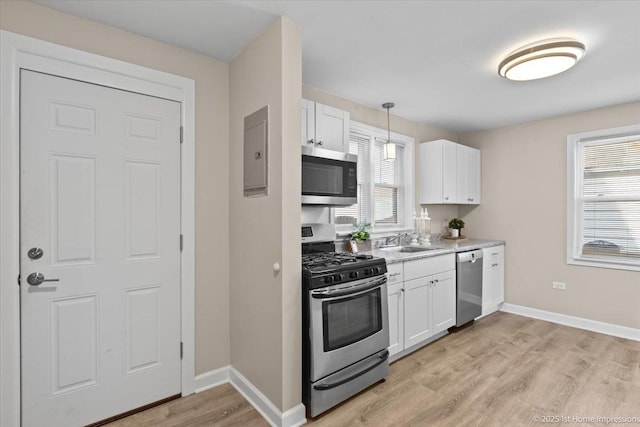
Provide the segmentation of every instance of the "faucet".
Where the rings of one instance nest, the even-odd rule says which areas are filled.
[[[394,242],[394,245],[399,246],[401,245],[401,241],[402,237],[409,236],[409,233],[407,233],[401,232],[396,235],[392,236],[387,236],[385,239],[385,246],[392,246],[392,242]]]

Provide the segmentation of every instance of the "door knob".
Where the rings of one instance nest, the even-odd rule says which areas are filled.
[[[58,279],[45,279],[43,274],[41,273],[30,273],[27,278],[27,282],[28,284],[33,286],[37,286],[44,282],[56,282],[60,280]]]

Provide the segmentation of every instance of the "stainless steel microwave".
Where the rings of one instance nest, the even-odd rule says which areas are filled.
[[[357,203],[357,156],[355,155],[321,148],[302,146],[302,204],[325,205],[352,205]]]

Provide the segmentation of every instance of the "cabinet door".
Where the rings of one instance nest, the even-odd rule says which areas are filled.
[[[460,145],[450,141],[444,140],[443,155],[443,196],[442,203],[448,204],[451,203],[457,203],[457,147]]]
[[[480,164],[480,151],[474,148],[461,145],[457,145],[456,149],[457,159],[456,163],[457,169],[457,190],[456,199],[459,204],[480,204],[481,175]]]
[[[456,321],[456,275],[455,271],[449,271],[432,276],[433,281],[431,298],[432,328],[432,334],[436,334],[445,330],[454,325]]]
[[[431,142],[420,144],[420,204],[443,203],[443,152],[444,140],[440,140]]]
[[[504,302],[504,258],[499,258],[494,264],[493,270],[492,293],[492,306],[496,307]]]
[[[390,355],[396,354],[404,349],[404,294],[403,283],[401,282],[388,286],[388,291],[389,331],[390,344],[388,348]]]
[[[489,257],[487,256],[485,251],[483,262],[483,273],[482,278],[483,282],[482,287],[482,316],[486,315],[494,311],[492,307],[493,291],[493,269],[490,263]]]
[[[468,147],[467,156],[467,203],[472,204],[480,204],[481,200],[481,155],[480,150]]]
[[[431,330],[430,313],[430,299],[432,280],[430,276],[404,282],[405,294],[405,314],[404,337],[405,349],[425,340],[433,335]]]
[[[321,104],[315,103],[315,128],[316,142],[317,146],[327,149],[344,152],[348,152],[348,147],[350,120],[350,113],[345,111]]]
[[[469,152],[472,148],[462,145],[456,145],[456,195],[455,202],[459,204],[468,204],[469,181],[468,176],[468,164]]]
[[[315,138],[315,103],[306,99],[302,99],[301,106],[301,145],[312,145]]]

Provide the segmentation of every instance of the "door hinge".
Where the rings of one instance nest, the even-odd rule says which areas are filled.
[[[183,344],[181,341],[180,346],[180,359],[184,358],[183,357]]]
[[[181,233],[180,238],[180,252],[184,251],[183,250],[183,236]]]
[[[180,143],[183,143],[183,128],[181,125],[180,130]]]

